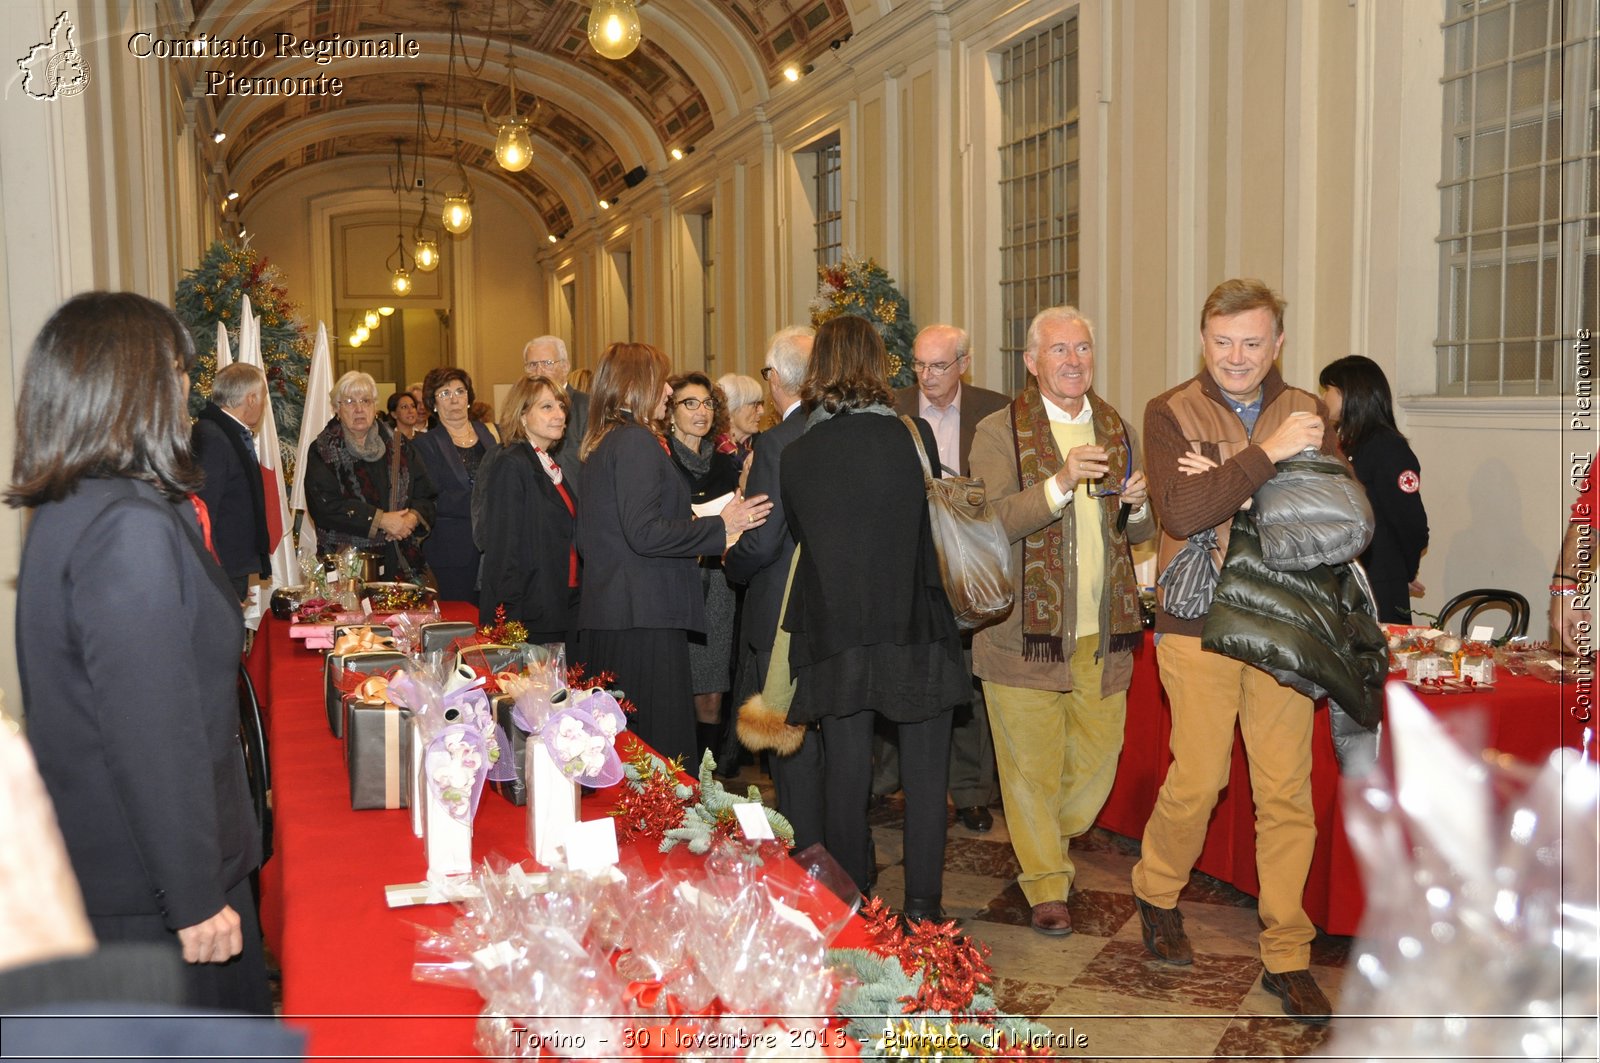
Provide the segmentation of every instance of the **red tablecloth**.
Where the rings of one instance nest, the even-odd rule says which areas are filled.
[[[474,1023],[483,1001],[471,991],[419,983],[411,980],[419,936],[416,926],[445,927],[457,916],[451,905],[387,909],[383,886],[423,880],[427,864],[406,810],[352,811],[340,742],[330,735],[322,698],[322,655],[288,640],[286,624],[267,619],[257,640],[250,667],[267,707],[276,827],[276,854],[263,871],[263,927],[283,971],[283,1009],[287,1021],[310,1032],[310,1054],[315,1057],[452,1058],[473,1057]],[[474,858],[498,852],[513,860],[529,859],[524,839],[525,811],[486,791],[474,827]],[[584,800],[583,819],[599,818],[610,805],[605,791]],[[866,943],[862,924],[856,919],[835,944],[859,947]],[[471,606],[444,603],[444,619],[475,619]],[[660,863],[653,846],[626,847],[650,867]]]
[[[1572,696],[1563,688],[1523,676],[1502,676],[1493,690],[1477,695],[1429,695],[1421,698],[1430,710],[1477,744],[1530,761],[1541,760],[1559,746],[1580,746],[1584,723],[1567,709]],[[1170,710],[1158,676],[1153,645],[1148,638],[1138,652],[1128,702],[1124,747],[1113,789],[1098,820],[1099,825],[1126,836],[1140,838],[1170,762]],[[1319,832],[1305,893],[1305,909],[1316,925],[1331,933],[1351,936],[1358,931],[1365,900],[1358,865],[1346,837],[1338,795],[1339,777],[1325,708],[1317,707],[1313,754],[1313,798]],[[1207,841],[1195,868],[1255,896],[1260,889],[1255,866],[1254,813],[1243,742],[1236,731],[1230,780],[1214,810]]]

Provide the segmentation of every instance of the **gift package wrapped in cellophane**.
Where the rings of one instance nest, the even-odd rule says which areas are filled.
[[[564,650],[559,644],[527,648],[527,674],[503,684],[513,695],[507,730],[523,739],[522,777],[527,808],[527,845],[539,862],[550,867],[562,861],[561,847],[567,832],[578,819],[579,784],[601,789],[617,784],[623,777],[623,766],[614,746],[618,735],[626,726],[626,717],[616,697],[602,689],[572,689],[567,686]]]
[[[732,850],[705,861],[687,859],[651,875],[634,859],[597,876],[563,870],[529,873],[520,866],[482,866],[473,878],[482,896],[466,901],[455,924],[424,939],[413,975],[421,981],[470,986],[485,1000],[476,1047],[489,1058],[532,1058],[542,1053],[578,1058],[667,1055],[725,1058],[788,1049],[798,1037],[813,1046],[822,1042],[839,987],[826,962],[827,947],[851,913],[836,901],[803,909],[805,887],[776,880]]]
[[[483,688],[483,680],[448,667],[433,669],[413,662],[412,667],[391,677],[387,686],[390,700],[411,712],[414,780],[411,791],[413,808],[418,811],[430,880],[470,873],[472,824],[485,783],[491,778],[504,779],[512,772],[502,755],[506,741],[498,731]]]
[[[1404,686],[1390,683],[1388,715],[1394,766],[1345,783],[1345,824],[1362,865],[1367,906],[1357,947],[1342,985],[1329,1057],[1379,1061],[1407,1059],[1596,1059],[1597,978],[1600,974],[1600,924],[1597,920],[1597,797],[1600,781],[1594,761],[1573,749],[1558,750],[1542,765],[1480,755],[1481,744],[1459,742]]]

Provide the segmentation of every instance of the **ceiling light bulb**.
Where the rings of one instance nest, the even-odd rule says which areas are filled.
[[[380,322],[380,318],[376,310],[367,310],[364,315],[364,326],[369,330],[378,328]]]
[[[800,77],[800,72],[799,67],[793,64],[786,65],[782,72],[784,77],[791,82],[797,82]]]
[[[556,235],[552,233],[546,235],[549,242],[553,244],[558,243],[558,239]]]
[[[347,345],[353,348],[361,347],[362,341],[357,334],[353,333],[347,338]]]
[[[679,148],[673,147],[669,153],[674,161],[680,161],[683,159],[684,155],[683,151]]]
[[[214,133],[212,138],[214,143],[219,144],[225,140],[227,135],[224,131],[219,130]]]
[[[431,272],[436,269],[440,261],[440,257],[436,241],[424,238],[417,240],[413,256],[416,262],[417,269],[423,272]]]
[[[355,330],[355,336],[363,342],[369,339],[371,335],[370,329],[366,326],[362,325]]]
[[[392,316],[395,312],[395,308],[391,306],[382,306],[377,309],[379,314],[384,317]]]
[[[497,161],[502,168],[511,172],[518,172],[528,167],[532,157],[532,148],[527,119],[519,116],[505,121],[499,126],[495,148],[495,154]]]
[[[445,198],[442,214],[442,225],[450,232],[458,235],[464,233],[470,228],[472,221],[472,213],[470,203],[465,195],[452,195]]]
[[[609,210],[611,206],[611,202],[607,199],[603,198],[598,201],[599,207],[604,210]]]
[[[409,272],[402,267],[395,271],[391,280],[391,289],[395,294],[404,296],[410,292],[412,285]]]
[[[236,190],[230,189],[225,196],[228,201],[235,201],[240,197],[240,193]]]
[[[636,4],[631,0],[596,0],[589,16],[588,35],[591,45],[598,54],[611,60],[620,60],[632,53],[638,46],[642,33]]]

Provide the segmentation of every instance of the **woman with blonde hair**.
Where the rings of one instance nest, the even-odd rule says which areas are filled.
[[[665,432],[671,365],[665,354],[647,343],[613,343],[600,358],[591,392],[588,430],[582,446],[584,499],[577,521],[577,542],[586,577],[578,612],[579,652],[574,656],[592,673],[609,670],[638,709],[629,726],[664,757],[683,756],[691,765],[696,741],[687,632],[704,630],[704,609],[695,557],[722,554],[740,533],[763,523],[772,506],[765,496],[732,499],[719,516],[698,518],[691,513],[688,485],[673,465]]]
[[[508,392],[500,428],[502,448],[475,487],[481,497],[481,515],[474,530],[483,549],[480,595],[480,623],[493,623],[497,608],[504,606],[506,619],[520,621],[528,630],[529,643],[570,642],[577,615],[580,570],[574,535],[578,497],[550,453],[563,439],[571,412],[566,390],[543,375],[520,378]]]
[[[716,437],[717,452],[731,455],[741,471],[751,452],[753,436],[759,431],[764,409],[762,384],[755,378],[741,374],[728,373],[717,380],[716,387],[723,394],[726,423]]]
[[[377,551],[383,560],[380,575],[391,580],[421,581],[428,571],[421,546],[434,523],[436,489],[412,444],[398,437],[376,417],[376,383],[369,374],[351,370],[340,377],[330,393],[335,413],[307,451],[305,481],[308,511],[317,529],[319,554],[335,553],[347,547]]]

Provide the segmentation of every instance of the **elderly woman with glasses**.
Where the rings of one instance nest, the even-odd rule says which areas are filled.
[[[480,472],[486,472],[486,458],[499,448],[488,426],[469,417],[475,395],[469,374],[456,367],[437,367],[428,373],[423,386],[425,401],[439,419],[439,426],[413,443],[438,493],[432,531],[424,546],[424,555],[435,577],[442,600],[476,602],[480,554],[473,540],[472,490]]]
[[[698,505],[729,495],[739,487],[741,462],[715,444],[730,429],[724,392],[701,372],[689,372],[668,379],[672,392],[669,402],[670,445],[672,459],[689,488],[691,504]],[[720,749],[721,701],[731,686],[731,660],[734,629],[735,598],[722,570],[721,554],[699,556],[699,580],[705,607],[705,631],[691,633],[689,640],[690,666],[695,704],[698,749]]]
[[[391,579],[419,581],[427,570],[421,546],[433,524],[435,515],[435,487],[412,444],[396,437],[376,416],[376,383],[369,374],[351,370],[339,378],[330,394],[336,412],[308,450],[305,478],[308,511],[317,528],[319,553],[330,554],[350,547],[378,552],[382,560],[381,574]]]
[[[764,408],[762,384],[756,378],[741,374],[728,373],[718,379],[717,386],[726,398],[727,428],[715,438],[718,452],[730,454],[742,469],[751,452],[753,438],[759,430]]]

